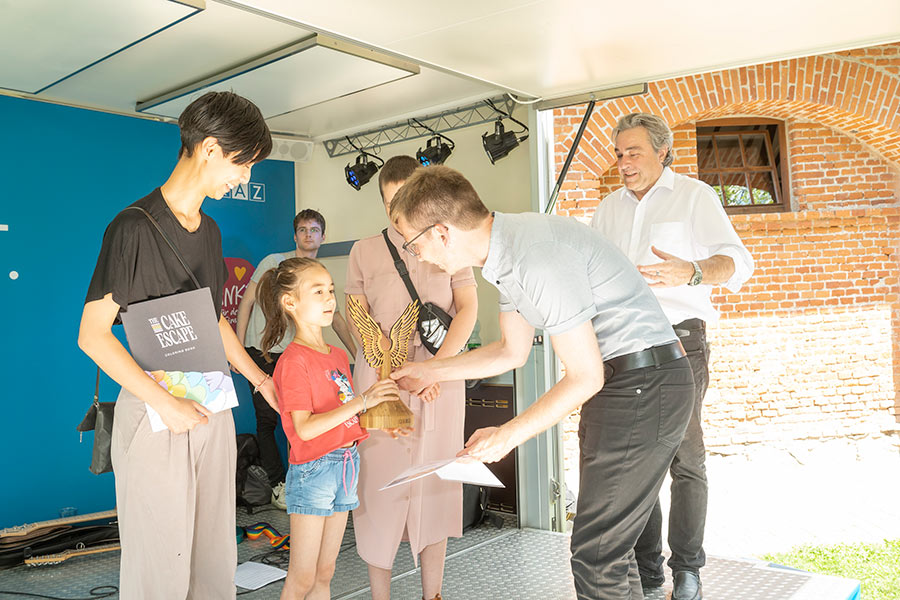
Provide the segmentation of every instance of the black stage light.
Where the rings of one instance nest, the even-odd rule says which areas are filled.
[[[369,155],[363,152],[358,155],[355,165],[347,164],[345,168],[345,173],[346,181],[355,189],[359,191],[372,177],[379,169],[381,166],[372,161],[368,160]]]
[[[495,123],[495,132],[491,134],[486,133],[482,135],[484,149],[489,157],[492,164],[498,160],[508,155],[510,151],[517,147],[519,143],[516,133],[511,131],[505,131],[502,120],[498,119]]]
[[[424,166],[429,166],[435,164],[443,164],[450,155],[454,147],[452,143],[446,143],[442,140],[442,136],[435,136],[428,140],[425,149],[420,148],[416,154],[417,161]]]
[[[428,140],[424,149],[420,147],[416,154],[417,161],[424,166],[428,166],[436,164],[443,164],[449,157],[455,147],[454,141],[421,122],[417,118],[410,119],[410,124],[418,128],[423,129],[431,133],[432,137]]]
[[[498,160],[508,155],[510,151],[517,147],[520,142],[525,141],[528,137],[528,127],[523,123],[515,118],[509,113],[499,108],[490,100],[487,99],[483,101],[500,115],[495,123],[495,130],[493,134],[484,133],[482,137],[484,148],[493,165]],[[516,132],[506,132],[501,119],[505,117],[522,127],[522,131]],[[522,134],[520,138],[518,134]]]

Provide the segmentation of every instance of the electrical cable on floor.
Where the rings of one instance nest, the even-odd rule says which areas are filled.
[[[90,597],[80,598],[69,598],[26,592],[0,590],[0,597],[37,598],[47,600],[99,600],[105,598],[109,598],[118,594],[119,590],[117,586],[108,585],[94,587],[89,591]],[[289,565],[289,552],[277,549],[251,557],[248,561],[254,561],[287,570]],[[252,514],[239,506],[238,511],[248,515],[255,515],[262,512],[277,511],[283,511],[275,507],[254,510]],[[341,544],[340,553],[356,546],[355,541],[352,540]],[[353,526],[352,520],[348,520],[347,530],[352,532]],[[259,590],[245,590],[235,595],[242,595]]]
[[[94,600],[111,597],[117,594],[119,590],[117,586],[108,585],[94,587],[89,591],[90,597],[84,598],[68,598],[24,592],[0,590],[0,596],[6,595],[16,597],[40,598],[50,600]]]

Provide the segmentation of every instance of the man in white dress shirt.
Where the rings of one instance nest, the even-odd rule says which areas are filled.
[[[618,167],[625,186],[606,197],[597,208],[591,224],[622,250],[646,278],[684,346],[693,371],[696,393],[690,424],[669,470],[672,478],[668,538],[672,554],[668,562],[674,577],[673,600],[698,600],[703,597],[698,570],[706,564],[703,543],[707,506],[707,483],[700,409],[709,378],[705,324],[719,318],[709,299],[713,285],[721,285],[736,293],[753,272],[753,260],[734,230],[715,191],[704,182],[675,173],[669,168],[674,159],[672,132],[663,120],[652,114],[634,113],[621,118],[612,134]],[[658,499],[634,551],[644,588],[660,587],[664,582],[661,535],[662,515]]]

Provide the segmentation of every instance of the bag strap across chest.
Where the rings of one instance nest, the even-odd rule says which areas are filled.
[[[422,304],[418,294],[412,282],[406,265],[402,258],[399,254],[394,244],[389,240],[387,227],[381,232],[393,259],[395,267],[404,282],[412,300],[414,301],[418,300],[420,305]]]
[[[175,255],[189,276],[196,289],[200,289],[201,285],[175,245],[159,224],[157,220],[147,211],[143,208],[138,206],[128,206],[123,210],[137,210],[144,214],[145,216],[164,239]],[[99,408],[99,394],[100,368],[98,365],[93,404]]]
[[[171,249],[189,276],[191,280],[198,290],[202,287],[175,245],[159,224],[157,220],[147,211],[143,208],[138,206],[129,206],[124,210],[137,210],[143,213],[163,238]]]

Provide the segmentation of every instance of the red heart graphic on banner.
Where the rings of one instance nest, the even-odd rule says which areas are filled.
[[[236,329],[237,313],[238,307],[244,293],[254,271],[254,266],[244,258],[225,257],[225,261],[228,275],[228,279],[225,284],[223,292],[222,314],[231,325]],[[245,276],[247,279],[247,283],[243,282]]]

